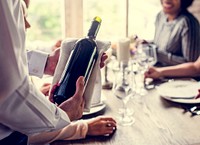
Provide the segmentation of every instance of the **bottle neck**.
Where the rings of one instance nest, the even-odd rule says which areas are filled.
[[[92,36],[87,36],[86,38],[93,40],[95,40],[97,38]]]
[[[96,39],[96,37],[100,27],[100,23],[96,21],[93,21],[91,26],[88,32],[87,37],[91,39]]]

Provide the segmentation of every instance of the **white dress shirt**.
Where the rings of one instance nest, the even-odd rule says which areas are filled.
[[[44,71],[46,63],[48,57],[48,53],[47,53],[40,51],[36,50],[32,50],[27,52],[28,66],[29,74],[35,76],[42,78]]]
[[[0,61],[0,122],[0,139],[4,138],[10,134],[15,130],[28,135],[44,131],[55,130],[60,129],[68,125],[70,121],[66,113],[47,100],[39,90],[38,91],[28,78],[28,72],[26,52],[24,47],[25,43],[25,34],[24,21],[21,9],[20,0],[0,0]]]

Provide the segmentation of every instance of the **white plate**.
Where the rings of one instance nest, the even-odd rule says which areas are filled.
[[[83,112],[83,115],[89,115],[100,112],[101,111],[106,107],[106,105],[103,101],[101,104],[102,105],[96,105],[98,106],[92,107],[90,108],[90,112]]]
[[[192,80],[176,80],[174,81],[168,82],[163,84],[158,87],[157,87],[159,95],[164,98],[171,101],[181,103],[191,104],[200,103],[200,99],[191,99],[194,97],[198,95],[198,89],[200,89],[200,83]]]
[[[161,97],[166,99],[167,100],[178,103],[189,104],[195,104],[200,103],[200,98],[196,99],[172,99],[168,97],[164,96],[161,96]]]

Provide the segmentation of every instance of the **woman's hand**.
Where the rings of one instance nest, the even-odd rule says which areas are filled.
[[[137,38],[135,44],[136,49],[139,45],[145,44],[147,44],[150,43],[146,40]]]
[[[100,135],[109,135],[113,133],[116,129],[116,121],[111,117],[102,116],[98,116],[98,117],[90,119],[87,121],[88,125],[88,130],[87,135],[95,136]]]
[[[145,78],[148,78],[157,79],[161,77],[162,77],[161,73],[159,69],[160,68],[153,67],[151,67],[147,70],[149,71],[146,71],[144,75],[145,75]]]

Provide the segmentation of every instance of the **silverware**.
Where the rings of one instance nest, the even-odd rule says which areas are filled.
[[[190,108],[189,111],[194,115],[200,115],[200,106],[194,106]]]
[[[153,79],[149,81],[148,82],[145,78],[143,84],[144,82],[144,85],[145,89],[150,90],[154,89],[158,86],[162,84],[167,82],[171,82],[175,80],[173,79],[161,79],[153,80]]]

